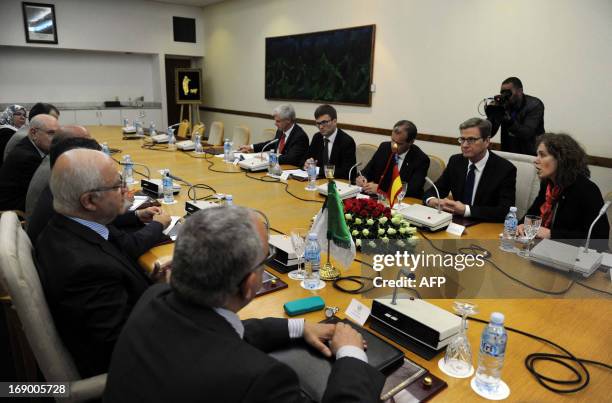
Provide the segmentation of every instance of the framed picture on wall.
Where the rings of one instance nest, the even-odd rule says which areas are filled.
[[[26,42],[31,43],[35,43],[58,44],[57,29],[54,6],[53,4],[22,2],[23,14]]]
[[[201,70],[192,68],[177,68],[175,71],[176,79],[175,77],[176,103],[179,104],[199,104],[202,102],[201,85]]]

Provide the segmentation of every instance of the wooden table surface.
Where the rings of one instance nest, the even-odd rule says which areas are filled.
[[[608,339],[612,329],[612,302],[609,298],[576,284],[566,293],[556,298],[551,298],[539,292],[530,290],[507,277],[487,264],[483,269],[482,290],[490,299],[466,299],[478,305],[480,313],[476,316],[487,320],[493,311],[505,313],[506,325],[549,339],[561,345],[578,357],[612,363],[612,347]],[[233,165],[224,163],[220,158],[192,158],[194,154],[143,149],[140,140],[122,140],[120,127],[88,127],[96,139],[120,150],[114,157],[119,160],[123,154],[130,154],[133,161],[146,164],[151,170],[153,177],[159,178],[158,169],[170,168],[172,173],[191,182],[210,186],[218,192],[233,195],[234,203],[260,209],[268,215],[272,228],[287,234],[291,228],[308,226],[311,219],[321,207],[322,197],[304,189],[306,183],[290,180],[287,189],[293,194],[308,201],[299,200],[286,192],[284,184],[263,182],[249,177]],[[612,380],[611,371],[592,365],[587,366],[591,376],[589,387],[577,393],[566,395],[555,394],[540,386],[525,368],[523,361],[528,354],[539,352],[557,353],[550,346],[510,331],[502,377],[512,390],[508,401],[529,402],[567,401],[608,401]],[[483,244],[492,254],[492,259],[507,273],[530,285],[550,290],[564,290],[571,280],[566,274],[534,265],[516,256],[502,252],[496,247],[501,224],[482,223],[468,228],[466,234],[460,238],[441,232],[426,235],[439,247],[453,250],[454,241]],[[315,292],[302,289],[297,283],[280,274],[289,287],[256,299],[239,313],[242,318],[274,316],[285,317],[282,306],[287,301],[319,294],[327,304],[340,307],[340,318],[353,297],[371,307],[371,297],[341,293],[328,284],[324,289]],[[436,397],[434,401],[447,402],[485,401],[471,390],[468,379],[456,379],[446,376],[438,368],[437,363],[442,353],[428,362],[398,345],[404,351],[407,357],[446,381],[450,386]],[[150,267],[155,259],[172,255],[173,245],[162,245],[141,257],[140,264]],[[590,279],[577,279],[583,283],[612,293],[609,275],[597,271]],[[471,321],[467,330],[475,363],[483,325]],[[571,379],[573,374],[558,365],[542,363],[537,367],[553,378]],[[176,204],[162,207],[170,214],[183,216],[186,187],[182,189]],[[452,312],[453,299],[428,299],[429,302]],[[361,266],[355,262],[350,268],[343,270],[343,274],[361,274]],[[325,318],[320,311],[305,315],[306,320],[319,321]],[[422,238],[417,248],[430,249],[430,245]],[[495,298],[495,291],[503,289],[504,298]],[[199,190],[198,197],[211,193]],[[259,178],[263,174],[248,174]]]

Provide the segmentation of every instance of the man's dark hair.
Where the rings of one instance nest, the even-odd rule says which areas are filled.
[[[581,145],[569,135],[564,133],[554,134],[556,133],[546,133],[539,137],[537,141],[537,145],[544,144],[548,153],[554,157],[557,163],[557,167],[555,175],[555,181],[562,189],[574,183],[579,174],[590,178],[590,172],[587,162],[587,155]]]
[[[321,116],[325,115],[329,115],[332,120],[337,119],[337,113],[335,109],[335,108],[330,105],[326,104],[322,105],[321,105],[315,110],[314,115],[316,120],[317,119]]]
[[[394,129],[398,128],[402,128],[404,129],[406,134],[407,134],[407,139],[410,143],[411,142],[415,140],[417,135],[417,129],[416,125],[412,122],[407,120],[400,120],[394,125]]]
[[[101,145],[95,140],[90,138],[80,137],[54,137],[51,143],[49,157],[50,166],[53,167],[57,159],[63,153],[73,149],[89,149],[101,151]]]
[[[514,88],[521,89],[523,88],[523,85],[520,79],[516,77],[509,77],[502,82],[502,85],[508,84],[512,84]]]
[[[39,102],[32,106],[28,116],[29,121],[37,115],[42,114],[48,114],[53,111],[55,111],[59,117],[60,114],[59,109],[53,105],[49,103],[43,103]]]
[[[483,119],[475,117],[476,118],[471,118],[463,122],[459,127],[460,130],[464,130],[470,128],[476,127],[479,129],[480,135],[484,140],[491,137],[492,125],[490,121]]]

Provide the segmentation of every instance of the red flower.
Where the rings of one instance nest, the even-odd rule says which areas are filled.
[[[374,218],[378,218],[382,213],[382,211],[378,209],[375,209],[372,213],[372,214]]]
[[[360,216],[364,217],[368,216],[368,212],[365,210],[361,210],[359,213]]]

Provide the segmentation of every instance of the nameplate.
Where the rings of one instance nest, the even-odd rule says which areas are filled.
[[[280,181],[284,183],[286,183],[288,180],[290,173],[288,172],[283,172],[280,177]]]
[[[452,222],[447,226],[446,232],[452,234],[452,235],[461,236],[463,233],[466,227],[456,223]]]
[[[353,321],[361,326],[363,326],[368,318],[370,314],[370,309],[365,305],[353,298],[350,303],[345,312],[346,316]]]

